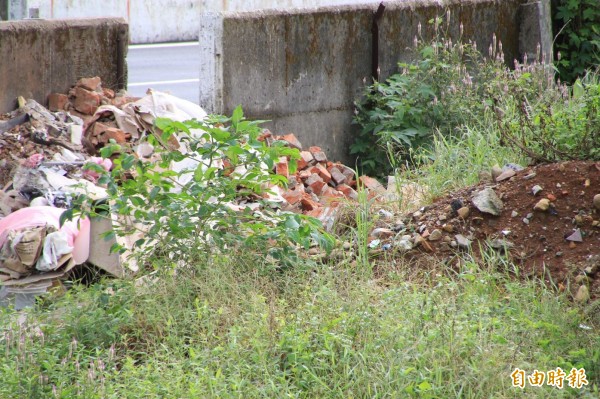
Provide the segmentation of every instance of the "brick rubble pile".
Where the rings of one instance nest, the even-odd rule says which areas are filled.
[[[356,175],[353,169],[339,162],[329,161],[323,150],[317,146],[311,146],[305,149],[293,133],[277,136],[265,131],[261,138],[269,143],[278,140],[285,142],[289,147],[299,149],[301,158],[297,160],[297,171],[291,175],[288,157],[282,157],[275,167],[275,173],[288,178],[288,188],[282,194],[288,205],[287,210],[292,210],[330,222],[335,208],[345,201],[354,201],[358,200]],[[358,181],[362,186],[368,189],[372,195],[381,195],[386,193],[385,188],[375,179],[365,176],[359,176]]]

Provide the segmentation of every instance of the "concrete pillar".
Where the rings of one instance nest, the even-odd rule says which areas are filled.
[[[0,0],[0,21],[4,21],[8,20],[8,0]]]
[[[539,47],[539,60],[549,64],[553,59],[552,43],[553,43],[551,9],[550,0],[536,0],[521,5],[521,12],[519,36],[519,53],[522,58],[526,53],[528,61],[533,61],[537,59],[538,55],[538,45]]]
[[[27,0],[8,0],[8,20],[19,20],[28,18],[28,4]]]
[[[199,105],[209,113],[223,113],[223,71],[222,67],[223,39],[223,14],[214,12],[201,13],[200,22],[199,40],[200,54],[199,83],[200,91]]]

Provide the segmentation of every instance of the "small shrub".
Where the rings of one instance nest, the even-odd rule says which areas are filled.
[[[414,61],[410,63],[398,63],[400,72],[391,76],[384,82],[376,82],[366,88],[364,97],[355,103],[357,112],[353,121],[361,127],[360,133],[351,147],[351,153],[357,155],[363,172],[370,175],[383,176],[391,172],[392,166],[389,159],[414,165],[420,151],[429,149],[438,130],[444,137],[452,136],[463,125],[478,126],[485,122],[486,111],[492,106],[489,90],[497,90],[498,85],[492,83],[503,74],[503,61],[502,44],[494,40],[494,46],[490,48],[490,59],[486,60],[473,44],[454,43],[436,30],[436,37],[430,42],[415,40]],[[439,18],[435,25],[440,26]]]
[[[324,232],[318,220],[298,214],[281,211],[268,195],[274,186],[287,184],[287,179],[272,172],[275,163],[282,157],[289,157],[292,172],[299,152],[280,143],[268,146],[258,138],[261,132],[259,122],[245,120],[239,106],[231,117],[213,116],[204,121],[177,122],[159,117],[155,122],[155,134],[147,136],[148,143],[155,147],[155,161],[141,160],[126,152],[118,145],[113,143],[102,150],[102,157],[113,157],[113,169],[109,174],[91,163],[85,166],[103,174],[98,183],[107,185],[108,200],[99,205],[87,197],[81,197],[75,206],[77,210],[65,211],[65,219],[77,212],[103,217],[110,213],[123,223],[116,228],[116,234],[126,236],[137,230],[142,233],[134,245],[141,257],[147,260],[153,255],[160,253],[181,263],[199,253],[213,254],[217,253],[234,254],[240,251],[255,250],[266,255],[280,266],[295,258],[297,244],[307,248],[315,241],[325,247],[331,247],[332,238]],[[243,200],[260,205],[259,209],[236,205]],[[178,146],[177,139],[185,145],[186,150]],[[115,250],[125,250],[120,245]]]
[[[515,157],[527,156],[530,162],[549,162],[578,159],[599,159],[600,155],[597,145],[600,139],[600,125],[598,108],[600,83],[597,75],[590,71],[571,87],[554,80],[555,69],[539,59],[525,60],[522,64],[515,61],[514,71],[505,66],[501,43],[494,37],[486,58],[471,44],[454,43],[438,34],[430,43],[417,42],[415,61],[408,64],[399,64],[400,72],[391,76],[385,83],[376,82],[366,89],[364,98],[356,103],[355,122],[362,128],[350,151],[357,155],[363,172],[381,177],[388,174],[396,167],[412,167],[427,163],[436,136],[444,140],[463,136],[465,131],[486,129],[499,131],[501,135],[500,145],[516,151]]]
[[[557,35],[555,43],[555,53],[561,55],[556,61],[559,76],[562,81],[573,83],[579,78],[583,77],[588,69],[600,66],[600,3],[596,0],[554,0],[554,28]]]
[[[495,98],[497,117],[497,124],[501,131],[505,144],[525,154],[534,162],[554,162],[564,160],[600,160],[600,150],[597,145],[600,140],[600,82],[592,76],[575,82],[572,87],[557,83],[553,80],[553,69],[539,65],[521,66],[516,68],[507,82],[505,95]]]

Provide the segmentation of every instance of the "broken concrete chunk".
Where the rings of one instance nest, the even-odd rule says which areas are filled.
[[[490,241],[489,240],[489,245],[494,249],[501,251],[505,251],[514,247],[513,243],[507,240],[503,239],[494,239]]]
[[[567,241],[576,242],[583,242],[583,237],[580,229],[575,229],[573,233],[569,235],[566,239]]]
[[[496,182],[499,182],[510,179],[511,178],[516,175],[516,172],[512,169],[508,169],[504,171],[500,174],[500,175],[496,177]]]
[[[480,191],[479,191],[473,196],[472,201],[473,205],[481,212],[491,214],[495,216],[500,215],[503,209],[503,203],[492,188],[486,188]]]
[[[543,190],[543,189],[540,185],[536,185],[532,187],[532,192],[535,197],[537,194]]]
[[[600,194],[596,194],[593,198],[593,204],[596,209],[600,210]]]
[[[534,207],[534,210],[543,212],[548,210],[550,206],[550,200],[546,198],[543,198],[536,203]]]
[[[434,229],[430,234],[428,238],[431,241],[439,241],[441,238],[442,240],[443,235],[442,231],[439,229]]]
[[[583,303],[587,302],[590,298],[590,294],[589,289],[585,284],[580,286],[575,296],[575,301],[579,303]]]
[[[457,234],[456,236],[455,234],[455,240],[458,246],[463,249],[469,249],[471,246],[471,240],[470,240],[461,234]]]
[[[380,238],[384,239],[389,238],[395,235],[395,233],[393,230],[385,228],[375,228],[371,233],[372,236],[376,238]]]
[[[497,164],[492,167],[491,172],[492,179],[493,181],[497,181],[497,178],[501,175],[503,171],[501,167]]]
[[[469,216],[470,212],[470,211],[469,207],[462,207],[457,210],[457,214],[460,219],[465,219]]]

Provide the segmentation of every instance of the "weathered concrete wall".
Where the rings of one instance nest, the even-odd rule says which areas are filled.
[[[29,20],[0,22],[0,55],[3,59],[0,63],[0,113],[15,109],[17,95],[32,98],[45,105],[50,92],[66,92],[80,77],[101,76],[105,88],[123,88],[128,80],[125,60],[128,40],[128,27],[126,22],[119,18],[100,18],[98,19],[66,20]]]
[[[40,18],[53,19],[103,17],[123,17],[130,25],[130,38],[133,43],[150,43],[174,41],[187,41],[198,40],[198,17],[201,12],[212,11],[244,11],[275,8],[284,9],[330,5],[351,4],[381,1],[379,0],[154,0],[150,1],[146,0],[62,0],[58,1],[38,0],[9,0],[20,4],[22,13],[21,18],[33,17],[28,14],[36,9]]]
[[[349,147],[356,127],[351,125],[354,107],[352,102],[362,94],[364,83],[371,81],[372,23],[377,4],[357,5],[288,12],[282,11],[218,14],[207,14],[202,17],[200,29],[201,67],[201,92],[200,105],[212,112],[230,113],[237,104],[242,104],[247,115],[255,118],[272,120],[269,127],[277,133],[295,132],[304,145],[321,145],[333,159],[351,162]],[[461,21],[464,26],[464,40],[473,39],[480,49],[488,49],[494,33],[502,42],[506,59],[510,61],[519,56],[520,16],[523,0],[453,0],[444,2],[450,11],[450,21],[447,28],[456,41]],[[427,21],[446,13],[439,0],[387,2],[379,30],[379,63],[383,79],[396,71],[398,60],[407,62],[419,22],[422,26],[423,37],[431,37],[433,29]]]

